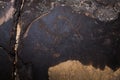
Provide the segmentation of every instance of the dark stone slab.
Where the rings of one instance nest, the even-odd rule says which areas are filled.
[[[120,65],[120,58],[119,60],[120,52],[120,18],[114,21],[108,22],[101,22],[97,20],[91,18],[84,15],[81,15],[74,12],[73,11],[70,7],[64,6],[58,6],[55,8],[50,12],[42,16],[37,18],[33,21],[31,23],[21,38],[21,39],[18,52],[19,62],[18,66],[21,80],[25,80],[24,77],[28,77],[28,80],[32,79],[35,80],[48,80],[48,68],[66,60],[78,60],[85,65],[92,65],[97,68],[104,69],[106,65],[107,66],[114,70],[118,68]],[[26,76],[22,75],[25,74]],[[28,76],[33,76],[31,77]]]
[[[13,69],[12,65],[12,61],[7,52],[1,48],[0,49],[0,80],[12,80],[12,73]]]

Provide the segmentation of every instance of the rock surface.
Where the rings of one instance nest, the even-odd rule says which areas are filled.
[[[16,41],[15,39],[16,37],[16,28],[18,17],[17,12],[18,14],[19,5],[21,5],[19,2],[19,4],[15,3],[18,1],[12,0],[1,0],[0,3],[0,80],[13,80],[14,78],[14,66],[13,62],[14,64],[15,51],[14,49]],[[17,4],[17,6],[15,5]],[[20,0],[19,1],[20,3]]]
[[[28,77],[31,79],[36,80],[42,79],[43,80],[48,80],[48,71],[49,67],[56,65],[64,61],[69,60],[79,60],[82,64],[86,65],[90,64],[97,68],[104,69],[106,65],[107,66],[114,70],[118,68],[120,65],[120,61],[118,57],[116,57],[120,55],[119,52],[120,44],[119,46],[120,41],[119,40],[120,38],[118,34],[120,33],[119,29],[120,22],[119,24],[120,19],[118,18],[117,20],[110,23],[108,22],[102,22],[98,20],[85,15],[76,13],[71,7],[65,6],[61,6],[57,5],[54,9],[43,15],[33,20],[29,25],[20,40],[20,43],[18,51],[18,56],[24,66],[22,68],[20,72],[25,71],[25,76],[27,73]],[[22,80],[24,76],[23,77],[23,72],[21,76]],[[32,76],[33,77],[30,77],[28,76]]]
[[[95,68],[99,68],[102,71],[107,66],[113,70],[117,70],[120,66],[120,37],[120,0],[1,0],[0,3],[0,66],[0,80],[48,80],[48,69],[61,63],[68,60],[77,60],[83,65],[91,65]]]
[[[13,78],[12,79],[13,73],[12,74],[13,69],[13,66],[12,61],[7,52],[1,48],[0,49],[0,79],[3,80],[12,80]]]

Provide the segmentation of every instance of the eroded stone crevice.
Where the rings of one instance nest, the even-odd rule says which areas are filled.
[[[17,17],[16,26],[16,35],[15,33],[16,37],[15,38],[16,42],[14,48],[15,53],[14,62],[14,80],[20,80],[18,72],[17,64],[18,60],[18,54],[17,56],[18,51],[17,53],[19,44],[21,30],[21,24],[19,22],[21,14],[22,8],[23,8],[24,0],[21,0],[21,2],[17,2],[17,0],[16,0],[16,6],[18,6],[18,12],[16,14],[18,18]],[[20,4],[19,7],[17,4]]]
[[[16,38],[15,51],[15,55],[16,53],[14,61],[15,69],[14,73],[15,77],[15,80],[19,80],[19,76],[17,66],[18,59],[17,50],[18,48],[20,35],[21,30],[20,26],[21,27],[19,23],[17,25],[16,34]]]

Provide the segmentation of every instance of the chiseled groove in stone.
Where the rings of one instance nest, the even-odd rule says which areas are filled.
[[[23,38],[26,38],[28,34],[28,32],[32,24],[36,21],[42,17],[48,15],[46,14],[51,13],[49,12],[47,13],[46,13],[40,16],[31,22],[31,23],[28,27],[24,34]]]

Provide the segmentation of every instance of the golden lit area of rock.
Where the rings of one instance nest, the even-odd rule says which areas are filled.
[[[55,66],[49,68],[48,75],[49,73],[49,80],[120,80],[120,69],[119,69],[116,71],[111,70],[110,68],[106,66],[104,70],[97,69],[91,66],[85,66],[82,64],[77,60],[70,60],[63,62]]]

